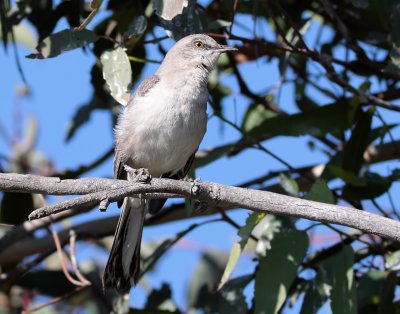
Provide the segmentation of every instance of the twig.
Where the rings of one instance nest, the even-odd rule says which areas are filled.
[[[65,260],[59,238],[53,226],[51,226],[51,231],[56,248],[59,258],[61,267],[64,274],[68,281],[69,281],[74,285],[79,287],[84,286],[80,281],[74,279],[70,274],[67,268]]]
[[[76,259],[75,248],[76,238],[76,234],[74,230],[72,228],[70,231],[70,241],[69,245],[70,251],[70,257],[72,266],[75,274],[77,278],[78,278],[82,285],[83,286],[91,285],[91,282],[86,279],[81,273],[79,270],[78,265]]]
[[[31,313],[39,310],[50,305],[57,303],[70,297],[74,295],[87,288],[89,286],[78,286],[80,287],[76,287],[74,290],[63,295],[58,297],[56,297],[47,302],[32,308],[22,311],[22,314],[29,314]]]

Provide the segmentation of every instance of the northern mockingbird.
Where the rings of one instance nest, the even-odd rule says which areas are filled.
[[[221,52],[237,50],[236,48],[220,45],[212,38],[203,34],[196,34],[185,37],[177,42],[166,55],[162,63],[154,75],[145,79],[131,96],[126,108],[120,115],[115,131],[116,143],[114,165],[114,176],[118,179],[133,180],[134,175],[125,169],[125,164],[133,169],[146,168],[152,176],[180,179],[187,175],[206,130],[207,118],[206,113],[208,73],[215,67]],[[166,200],[152,200],[148,202],[133,198],[125,198],[123,204],[110,255],[104,272],[103,283],[105,288],[115,288],[120,294],[129,292],[131,286],[137,283],[140,272],[140,246],[144,220],[146,212],[155,213],[162,207]]]

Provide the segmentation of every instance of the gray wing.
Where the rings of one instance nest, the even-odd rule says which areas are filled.
[[[133,95],[132,95],[130,100],[128,104],[131,103],[135,96],[136,97],[142,97],[146,95],[160,80],[160,77],[157,75],[153,75],[142,81],[142,82],[137,89]]]

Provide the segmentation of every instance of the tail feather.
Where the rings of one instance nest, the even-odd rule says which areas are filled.
[[[140,273],[140,249],[143,227],[147,204],[143,201],[132,198],[125,198],[116,231],[114,240],[107,264],[103,276],[103,284],[104,288],[115,288],[120,294],[128,293],[131,287],[137,283]]]

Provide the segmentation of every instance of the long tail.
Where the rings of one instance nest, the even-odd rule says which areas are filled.
[[[140,249],[143,227],[147,204],[144,200],[129,198],[125,198],[116,231],[114,240],[107,264],[103,276],[103,284],[104,288],[115,288],[121,294],[128,293],[131,287],[137,283],[140,273]]]

